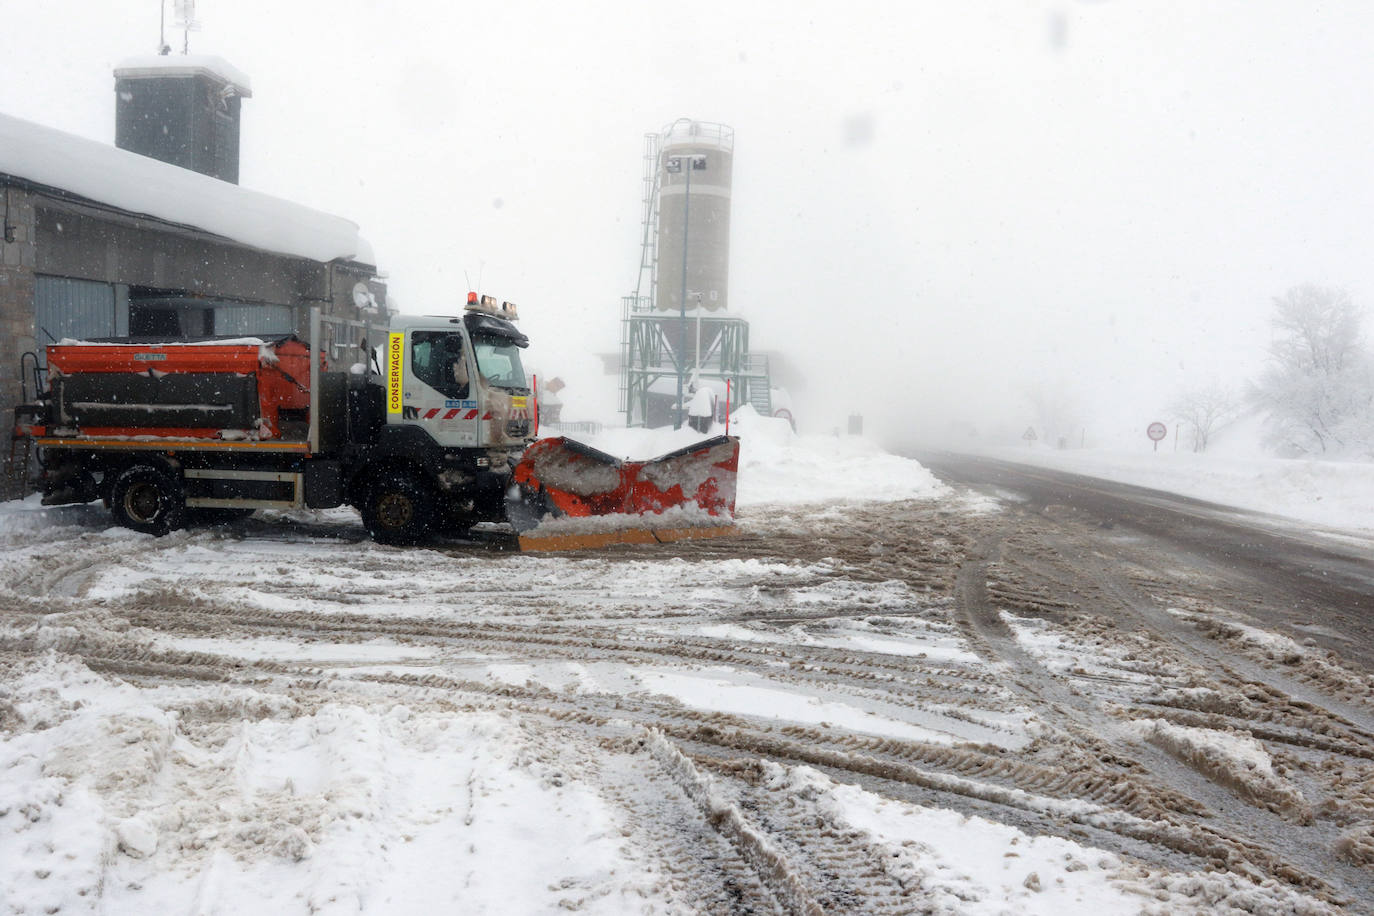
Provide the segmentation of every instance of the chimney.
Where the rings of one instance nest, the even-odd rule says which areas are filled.
[[[167,55],[133,58],[122,62],[114,71],[116,94],[116,147],[238,184],[241,99],[252,97],[248,78],[219,57],[199,55]]]

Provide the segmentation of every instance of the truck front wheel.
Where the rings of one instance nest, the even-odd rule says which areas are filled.
[[[111,510],[116,521],[127,528],[160,537],[181,526],[184,520],[184,495],[178,483],[163,471],[149,465],[135,465],[118,474],[111,491]]]
[[[417,543],[430,533],[435,517],[435,500],[429,489],[405,474],[394,473],[384,475],[371,485],[361,508],[364,524],[374,540],[380,543],[401,545]]]

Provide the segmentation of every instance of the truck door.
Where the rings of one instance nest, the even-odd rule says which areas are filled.
[[[402,422],[421,424],[437,443],[450,446],[477,446],[482,414],[479,405],[477,386],[472,382],[475,373],[469,348],[461,331],[456,330],[411,330],[407,336],[406,371],[403,388]]]

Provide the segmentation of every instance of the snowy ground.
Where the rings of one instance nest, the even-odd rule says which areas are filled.
[[[949,570],[962,549],[958,526],[997,514],[996,503],[957,496],[921,468],[856,438],[797,439],[777,423],[746,420],[739,491],[741,547],[726,544],[565,555],[510,555],[461,544],[397,550],[369,543],[352,512],[268,514],[222,529],[182,531],[158,540],[112,527],[99,505],[45,509],[32,500],[0,506],[0,796],[0,913],[538,913],[853,912],[1024,913],[1333,912],[1342,895],[1293,879],[1240,839],[1188,827],[1191,808],[1141,772],[1103,778],[1111,753],[1065,749],[1079,727],[1013,684],[1013,667],[952,613]],[[1146,755],[1159,746],[1237,779],[1280,823],[1314,817],[1315,794],[1254,737],[1201,721],[1190,726],[1123,709],[1212,683],[1185,661],[1139,663],[1140,645],[1102,642],[1081,627],[1004,611],[999,623],[1046,682],[1113,683],[1109,739]],[[648,458],[694,437],[609,431],[591,444],[610,452]],[[1374,835],[1358,817],[1341,828],[1346,860],[1374,863]],[[848,555],[849,531],[866,518],[884,534]],[[903,536],[915,516],[944,533]]]
[[[1030,463],[1179,494],[1333,528],[1374,531],[1374,463],[1344,462],[1277,458],[1252,455],[1174,451],[1170,443],[1161,443],[1161,450],[1087,449],[1060,450],[1036,446],[998,449],[987,454],[1005,460]]]

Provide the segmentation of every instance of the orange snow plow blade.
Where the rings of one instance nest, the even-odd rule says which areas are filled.
[[[528,448],[513,472],[519,499],[508,506],[508,517],[518,533],[521,550],[553,550],[603,546],[618,543],[664,543],[688,538],[717,536],[732,531],[739,450],[737,437],[718,436],[647,461],[625,461],[576,441],[560,437],[538,441]]]

